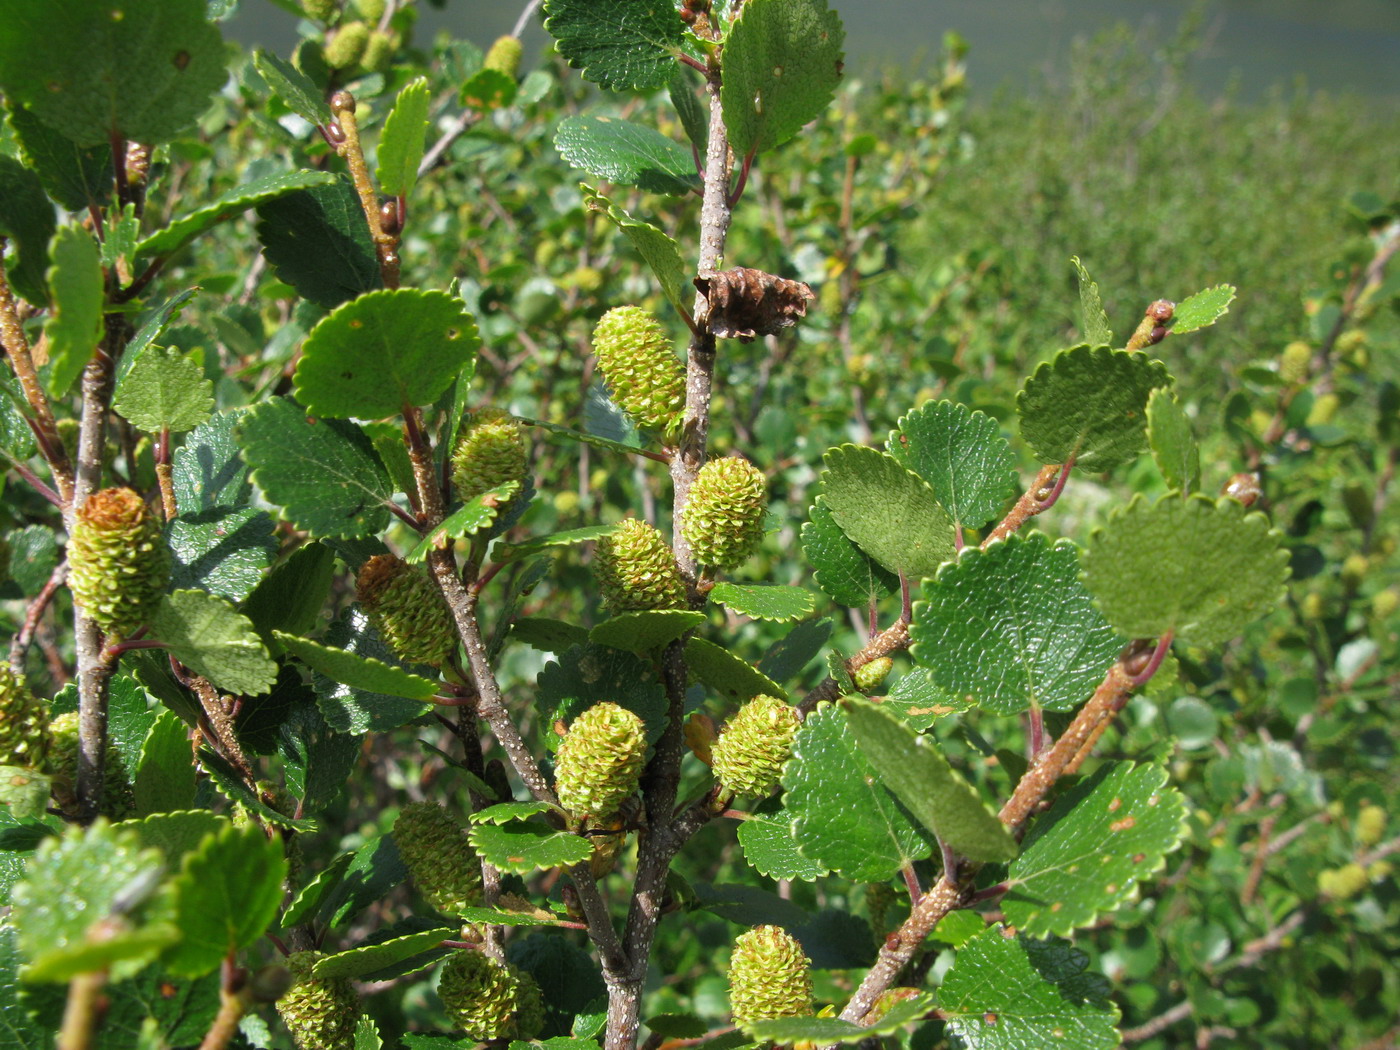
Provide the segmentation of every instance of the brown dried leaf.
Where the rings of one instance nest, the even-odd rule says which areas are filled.
[[[736,338],[748,343],[758,336],[774,334],[797,323],[806,313],[808,302],[816,298],[808,284],[775,276],[752,268],[741,267],[725,271],[704,273],[696,277],[694,283],[708,303],[708,329],[719,338]]]

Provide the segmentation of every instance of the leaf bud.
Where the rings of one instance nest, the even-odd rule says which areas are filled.
[[[459,499],[468,501],[493,488],[511,481],[523,481],[528,469],[528,453],[523,428],[512,416],[498,408],[488,407],[477,410],[458,436],[452,457],[452,479]]]
[[[452,614],[440,590],[422,568],[411,566],[392,554],[372,556],[361,568],[357,578],[357,599],[368,615],[372,624],[391,649],[404,661],[437,667],[449,661],[455,653],[457,638]]]
[[[385,234],[396,235],[400,233],[402,228],[398,204],[396,200],[390,199],[381,203],[379,211],[380,228]]]
[[[0,663],[0,766],[40,769],[44,768],[49,745],[48,713],[45,704],[36,698],[28,688],[23,675],[16,674],[9,663]]]
[[[885,656],[870,661],[855,670],[853,674],[853,679],[858,689],[863,693],[873,693],[881,687],[893,666],[892,658]]]
[[[780,699],[766,695],[758,695],[744,704],[725,726],[712,748],[712,762],[714,773],[726,790],[736,795],[766,797],[778,788],[784,762],[791,756],[792,743],[800,726],[800,718],[795,708]]]
[[[75,816],[78,810],[76,787],[80,747],[79,712],[73,711],[59,715],[50,722],[48,728],[48,752],[45,770],[52,780],[52,793],[58,808],[67,816]],[[123,820],[135,806],[124,760],[115,746],[109,743],[105,757],[101,813],[113,820]]]
[[[1345,900],[1355,896],[1366,888],[1370,880],[1365,868],[1354,862],[1337,869],[1325,870],[1319,874],[1317,882],[1319,892],[1325,896],[1337,900]]]
[[[683,366],[673,351],[671,339],[658,319],[649,312],[632,305],[610,309],[599,321],[593,332],[593,349],[613,400],[640,425],[665,431],[675,430],[682,418],[685,404],[685,375]]]
[[[544,1026],[544,1006],[540,988],[532,976],[512,965],[499,962],[477,950],[463,950],[454,953],[443,967],[437,991],[451,1019],[473,1039],[480,1041],[533,1039]]]
[[[636,714],[614,703],[602,702],[591,707],[576,718],[557,751],[555,773],[557,794],[561,806],[574,817],[603,820],[613,815],[635,791],[643,768],[646,745],[644,725]]]
[[[1387,821],[1387,815],[1385,809],[1379,805],[1369,804],[1360,808],[1355,825],[1355,838],[1361,845],[1372,846],[1379,842],[1384,833]]]
[[[767,504],[767,484],[763,472],[743,458],[733,456],[708,461],[700,469],[691,488],[681,529],[699,563],[724,569],[735,569],[751,556],[762,541]]]
[[[291,989],[277,1001],[277,1010],[299,1050],[353,1050],[360,1011],[359,1000],[348,978],[316,978],[312,976],[312,968],[322,955],[313,951],[302,951],[288,956],[284,963],[295,981]]]
[[[448,916],[459,915],[462,909],[478,905],[481,901],[482,879],[480,862],[464,831],[441,804],[431,802],[419,802],[404,806],[394,824],[393,835],[404,863],[417,890],[437,911]]]
[[[483,68],[497,70],[513,80],[517,77],[522,57],[523,49],[520,39],[507,35],[498,38],[489,49],[483,61]]]
[[[1303,384],[1308,379],[1313,353],[1311,348],[1306,342],[1296,341],[1287,345],[1282,351],[1279,361],[1279,373],[1286,383],[1294,386]]]
[[[686,604],[686,589],[670,547],[657,529],[635,518],[623,519],[612,533],[598,540],[594,565],[604,604],[615,613],[638,610],[683,608]]]
[[[730,962],[730,1000],[733,1019],[738,1026],[760,1021],[813,1015],[813,988],[809,961],[797,940],[778,926],[758,926],[736,938]]]
[[[325,48],[325,57],[329,66],[334,69],[346,69],[356,65],[364,53],[370,38],[370,28],[364,21],[355,21],[340,26],[335,35]],[[353,108],[353,102],[348,106],[337,106],[333,95],[331,105],[333,111],[340,112]]]
[[[1258,476],[1250,472],[1240,472],[1230,477],[1223,490],[1223,495],[1238,501],[1246,507],[1253,506],[1262,495],[1262,489],[1260,485]]]
[[[360,63],[365,70],[376,73],[385,73],[392,63],[396,47],[395,38],[389,33],[376,29],[370,32],[361,57]]]
[[[137,493],[127,488],[111,488],[94,493],[76,513],[68,548],[68,583],[75,601],[106,635],[109,643],[122,640],[150,619],[169,583],[170,561],[160,522]]]

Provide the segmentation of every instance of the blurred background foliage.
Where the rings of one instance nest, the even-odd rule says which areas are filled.
[[[1393,727],[1400,703],[1399,589],[1394,474],[1400,440],[1400,268],[1373,265],[1398,236],[1396,113],[1380,104],[1287,90],[1256,101],[1196,95],[1183,78],[1195,29],[1167,45],[1115,28],[1080,41],[1067,68],[1028,91],[979,94],[956,36],[917,76],[894,71],[847,82],[828,116],[760,163],[738,208],[728,261],[811,282],[819,307],[794,334],[722,350],[712,451],[743,450],[772,476],[772,529],[748,576],[793,584],[809,576],[797,543],[822,450],[846,440],[880,442],[902,413],[935,396],[966,402],[1010,424],[1015,393],[1033,365],[1079,338],[1073,254],[1093,273],[1121,344],[1149,302],[1228,281],[1241,289],[1228,317],[1207,333],[1168,339],[1161,347],[1203,447],[1203,489],[1212,493],[1242,469],[1261,474],[1265,506],[1289,538],[1295,575],[1289,602],[1219,656],[1181,659],[1178,675],[1132,703],[1102,753],[1159,748],[1194,807],[1190,840],[1138,902],[1077,939],[1112,981],[1133,1043],[1145,1046],[1393,1046],[1400,1009],[1400,900],[1392,870],[1400,824],[1388,811],[1399,794]],[[399,87],[426,71],[443,114],[435,133],[451,140],[408,204],[404,284],[460,288],[485,337],[478,387],[509,411],[629,440],[592,371],[588,334],[604,310],[627,302],[652,308],[686,334],[623,237],[580,202],[580,178],[552,149],[554,127],[567,114],[616,112],[684,139],[664,95],[608,103],[548,53],[529,61],[514,101],[454,124],[457,90],[483,59],[476,43],[415,38],[403,11],[392,61],[349,76],[371,138]],[[163,294],[200,287],[169,341],[201,355],[222,409],[288,390],[298,343],[322,313],[275,279],[256,251],[250,219],[224,225],[166,269]],[[189,208],[271,169],[334,165],[332,151],[274,99],[243,52],[232,57],[233,82],[193,135],[159,156],[151,199]],[[524,523],[536,535],[639,512],[666,525],[665,475],[579,445],[539,440],[535,453],[538,496]],[[357,787],[305,850],[309,865],[389,828],[403,801],[461,795],[451,767],[416,741],[444,742],[430,725],[369,738]],[[688,1008],[721,1025],[728,1010],[717,960],[736,933],[730,919],[702,909],[663,924],[646,1015]],[[869,955],[820,961],[818,995],[840,1000],[879,942],[893,885],[869,894],[833,879],[779,888],[817,919],[850,910],[870,923]],[[1164,487],[1147,457],[1110,479],[1078,476],[1040,528],[1080,538],[1123,492]],[[966,715],[935,728],[948,751],[999,794],[1010,784],[998,750],[1020,747],[1018,726]],[[715,823],[682,856],[678,871],[702,901],[712,885],[757,880],[738,856],[732,826]],[[10,630],[54,565],[50,530],[11,531],[11,575],[0,608]],[[583,559],[570,552],[528,598],[525,614],[594,618]],[[387,1036],[439,1016],[429,983],[397,984],[367,1001]],[[694,246],[698,203],[602,186],[622,206]],[[502,652],[502,679],[524,707],[546,656],[519,644]],[[734,622],[734,649],[756,661],[786,627]],[[46,517],[37,497],[11,486],[0,514],[8,531]],[[327,78],[316,27],[304,22],[301,68]],[[384,925],[405,903],[391,894],[347,938]],[[861,644],[863,624],[837,623],[833,643],[848,654]],[[940,973],[936,942],[922,965]]]

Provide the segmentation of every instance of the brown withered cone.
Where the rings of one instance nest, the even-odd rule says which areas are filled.
[[[808,284],[775,276],[752,268],[741,267],[725,271],[706,273],[696,277],[694,283],[708,302],[708,329],[719,338],[736,338],[748,343],[759,336],[774,334],[797,323],[806,313],[808,302],[816,298]]]

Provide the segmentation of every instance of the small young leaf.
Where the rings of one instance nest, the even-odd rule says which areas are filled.
[[[1015,458],[995,418],[952,401],[929,401],[902,418],[886,440],[886,449],[897,462],[925,479],[938,501],[953,519],[955,528],[978,528],[1000,515],[1016,485]]]
[[[146,5],[129,0],[116,4],[94,4],[86,0],[48,0],[39,4],[10,2],[3,8],[4,33],[0,35],[0,83],[10,100],[29,104],[36,116],[82,147],[127,141],[157,144],[169,141],[202,113],[226,79],[224,50],[220,32],[206,20],[206,0],[163,0],[157,20]]]
[[[277,95],[291,110],[313,125],[329,126],[334,118],[321,90],[304,74],[294,66],[275,55],[259,48],[254,52],[253,61],[255,67],[273,93]]]
[[[939,989],[938,1005],[950,1031],[971,1050],[1042,1050],[1071,1046],[1079,1050],[1113,1050],[1121,1044],[1115,1027],[1120,1013],[1110,1000],[1107,980],[1087,971],[1088,956],[1062,942],[1039,942],[1007,935],[1001,927],[992,927],[962,945]]]
[[[460,936],[460,928],[442,927],[397,937],[330,955],[317,961],[312,974],[319,979],[346,978],[354,979],[397,964],[435,948],[444,940],[454,940]]]
[[[340,418],[353,417],[376,419],[399,414],[404,407],[430,404],[446,391],[463,367],[473,360],[480,343],[475,322],[461,301],[442,292],[405,289],[368,292],[336,309],[319,323],[307,339],[295,374],[296,396],[312,415]]]
[[[1065,936],[1135,897],[1138,884],[1163,866],[1165,854],[1176,848],[1185,833],[1186,805],[1181,793],[1167,786],[1167,773],[1160,764],[1108,763],[1057,800],[1051,810],[1036,819],[1022,845],[1021,854],[1008,868],[1006,882],[1012,888],[1002,900],[1006,920],[1030,937]]]
[[[1019,392],[1016,403],[1023,437],[1042,463],[1064,464],[1074,457],[1077,467],[1090,472],[1103,472],[1132,459],[1145,449],[1146,403],[1152,390],[1172,383],[1165,366],[1141,353],[1082,345],[1060,352],[1053,360],[1041,364]]]
[[[1070,711],[1089,697],[1124,645],[1096,608],[1079,577],[1078,549],[1067,539],[1053,544],[1041,533],[1033,532],[1026,536],[1013,536],[982,551],[972,547],[923,585],[924,601],[917,603],[910,634],[914,659],[931,670],[936,683],[955,697],[968,697],[979,706],[1006,715],[1034,708],[1055,711]]]
[[[359,295],[382,287],[382,276],[368,223],[349,177],[342,175],[333,182],[281,196],[258,206],[256,232],[264,254],[279,279],[293,286],[301,296],[329,310]]]
[[[592,855],[593,847],[587,837],[553,830],[546,825],[534,822],[514,822],[504,825],[474,824],[468,832],[470,842],[482,859],[501,870],[520,874],[537,870],[569,866],[586,860]]]
[[[1247,512],[1241,503],[1226,497],[1216,502],[1199,495],[1184,499],[1172,492],[1152,503],[1140,495],[1111,515],[1107,525],[1095,530],[1083,558],[1084,581],[1107,619],[1120,633],[1133,638],[1155,638],[1173,630],[1176,642],[1205,647],[1219,646],[1235,637],[1249,623],[1273,609],[1282,600],[1288,575],[1288,552],[1281,547],[1281,537],[1262,514]]]
[[[361,429],[346,421],[309,419],[303,409],[287,398],[275,398],[258,405],[241,418],[239,425],[244,441],[243,456],[254,471],[253,477],[271,502],[279,505],[296,526],[317,536],[356,537],[378,534],[389,522],[392,485],[368,438]]]
[[[282,647],[313,669],[333,680],[349,687],[402,698],[425,701],[434,696],[439,685],[430,680],[370,658],[363,657],[342,649],[330,647],[274,629],[273,634]]]
[[[547,0],[545,7],[545,29],[556,38],[558,52],[588,80],[614,91],[665,87],[675,67],[684,38],[685,26],[670,0]]]
[[[715,585],[710,594],[711,599],[737,613],[755,619],[781,622],[804,618],[816,609],[816,597],[804,588],[772,584],[738,584],[726,581]]]
[[[379,836],[372,837],[356,851],[344,878],[328,897],[320,913],[322,920],[329,929],[338,927],[367,907],[381,900],[393,889],[404,882],[409,875],[391,835]]]
[[[976,862],[1003,862],[1017,854],[1017,844],[1004,824],[989,810],[979,794],[949,764],[933,741],[875,705],[864,701],[847,700],[849,725],[861,750],[880,777],[883,785],[902,801],[912,815],[937,836],[943,845]]]
[[[49,250],[53,264],[47,275],[55,311],[44,326],[52,365],[49,382],[50,392],[56,397],[64,396],[94,354],[101,335],[104,298],[103,277],[97,246],[91,234],[76,226],[64,226],[55,234]]]
[[[1227,312],[1236,295],[1236,289],[1227,283],[1196,293],[1177,305],[1169,329],[1169,335],[1183,334],[1212,325]]]
[[[705,621],[705,614],[683,610],[645,610],[623,613],[595,626],[587,636],[591,643],[636,653],[646,653],[669,643]]]
[[[1168,389],[1160,388],[1153,391],[1147,404],[1148,440],[1154,460],[1168,486],[1188,494],[1199,485],[1200,468],[1199,450],[1192,436],[1189,419],[1174,395]]]
[[[795,879],[811,882],[829,873],[825,867],[803,855],[799,850],[790,815],[782,812],[754,817],[741,823],[736,834],[747,863],[761,874],[774,879]]]
[[[725,43],[721,99],[724,121],[733,151],[739,156],[769,150],[792,138],[806,124],[820,115],[830,102],[842,74],[844,31],[838,14],[827,9],[826,0],[749,0],[730,30]]]
[[[159,851],[143,848],[134,832],[98,821],[89,827],[70,826],[61,837],[50,837],[40,844],[26,871],[26,878],[13,889],[11,923],[19,930],[19,945],[27,960],[26,980],[33,982],[64,982],[81,973],[107,969],[119,978],[134,974],[181,933],[176,927],[159,919],[152,904],[166,866]]]
[[[362,608],[353,607],[335,620],[326,633],[323,645],[317,647],[336,651],[369,665],[351,673],[357,674],[373,668],[376,675],[360,679],[375,684],[354,686],[344,684],[317,668],[313,680],[318,709],[330,728],[342,733],[361,734],[371,731],[387,731],[417,719],[430,709],[422,702],[439,688],[430,679],[408,672],[403,662],[389,648],[370,624]],[[383,691],[376,687],[380,680],[380,667],[395,674],[392,682],[410,681]],[[400,694],[407,691],[419,694],[410,700]],[[424,681],[433,686],[433,692],[425,692]],[[387,676],[382,684],[391,684]]]
[[[184,514],[245,505],[251,496],[252,486],[248,479],[249,468],[241,457],[235,431],[246,410],[234,409],[220,413],[194,429],[173,455],[172,480],[178,508]]]
[[[954,554],[953,523],[926,483],[892,457],[875,449],[848,444],[828,450],[823,459],[826,468],[821,475],[822,498],[834,521],[857,546],[887,570],[910,578],[931,575]]]
[[[475,496],[424,536],[405,556],[404,560],[411,564],[422,563],[433,549],[447,547],[451,541],[473,535],[488,529],[497,519],[503,509],[508,508],[521,487],[520,482],[511,481]]]
[[[655,275],[664,295],[682,317],[690,317],[690,305],[686,300],[689,271],[681,255],[678,243],[657,227],[638,219],[589,187],[581,184],[585,206],[606,216],[627,238]]]
[[[162,709],[147,735],[142,748],[133,786],[137,813],[142,816],[165,811],[187,810],[194,804],[196,771],[192,758],[188,726],[170,709]]]
[[[216,969],[225,958],[261,937],[277,914],[287,870],[280,836],[270,837],[258,826],[230,827],[207,839],[197,850],[185,857],[180,875],[173,882],[175,921],[180,931],[180,939],[163,961],[172,973],[196,977]]]
[[[152,345],[143,350],[118,384],[113,400],[113,408],[139,430],[149,434],[160,434],[164,428],[176,433],[192,430],[209,419],[214,403],[212,382],[205,377],[203,368],[192,359],[176,350]]]
[[[705,639],[693,637],[686,643],[685,654],[689,669],[694,676],[711,689],[730,700],[743,702],[761,693],[785,700],[787,693],[779,684],[727,649]]]
[[[845,711],[824,703],[806,719],[795,740],[792,757],[783,771],[784,805],[793,818],[793,832],[801,855],[850,879],[866,882],[884,882],[910,862],[929,856],[934,847],[933,837],[914,821],[883,784],[853,738]]]
[[[700,182],[692,151],[650,127],[611,117],[570,116],[559,123],[554,140],[555,148],[567,163],[614,184],[637,187],[648,192],[677,195],[684,194],[698,187]]]
[[[7,276],[14,290],[24,299],[36,307],[48,304],[49,294],[45,276],[48,265],[48,250],[55,228],[54,207],[46,196],[39,178],[12,156],[0,155],[0,235],[13,239],[18,255],[17,261],[7,267]]]
[[[1114,340],[1107,316],[1102,305],[1099,289],[1078,257],[1071,257],[1071,262],[1077,274],[1082,318],[1081,322],[1084,341],[1091,346],[1112,346]]]
[[[34,116],[32,112],[21,105],[9,108],[9,120],[27,167],[37,174],[49,196],[70,212],[84,212],[88,207],[101,208],[106,206],[113,192],[112,151],[109,144],[82,148]]]
[[[922,992],[909,998],[898,1001],[874,1024],[867,1026],[856,1024],[834,1017],[796,1017],[754,1022],[743,1026],[743,1030],[756,1040],[781,1044],[800,1042],[842,1045],[860,1043],[867,1039],[894,1034],[908,1024],[919,1021],[932,1010],[934,999],[929,993]]]
[[[247,618],[238,613],[227,601],[201,591],[180,589],[165,597],[152,620],[151,635],[167,645],[173,655],[192,670],[207,677],[218,687],[237,694],[257,695],[270,689],[276,677],[277,669]]]
[[[863,609],[898,589],[898,576],[878,564],[854,544],[836,523],[823,498],[819,496],[810,511],[809,521],[801,527],[801,541],[805,557],[814,570],[814,578],[821,589],[834,601],[850,608]]]
[[[402,88],[385,122],[378,149],[376,172],[381,192],[387,195],[406,197],[412,192],[417,180],[418,167],[424,154],[431,94],[426,78],[417,77]]]

